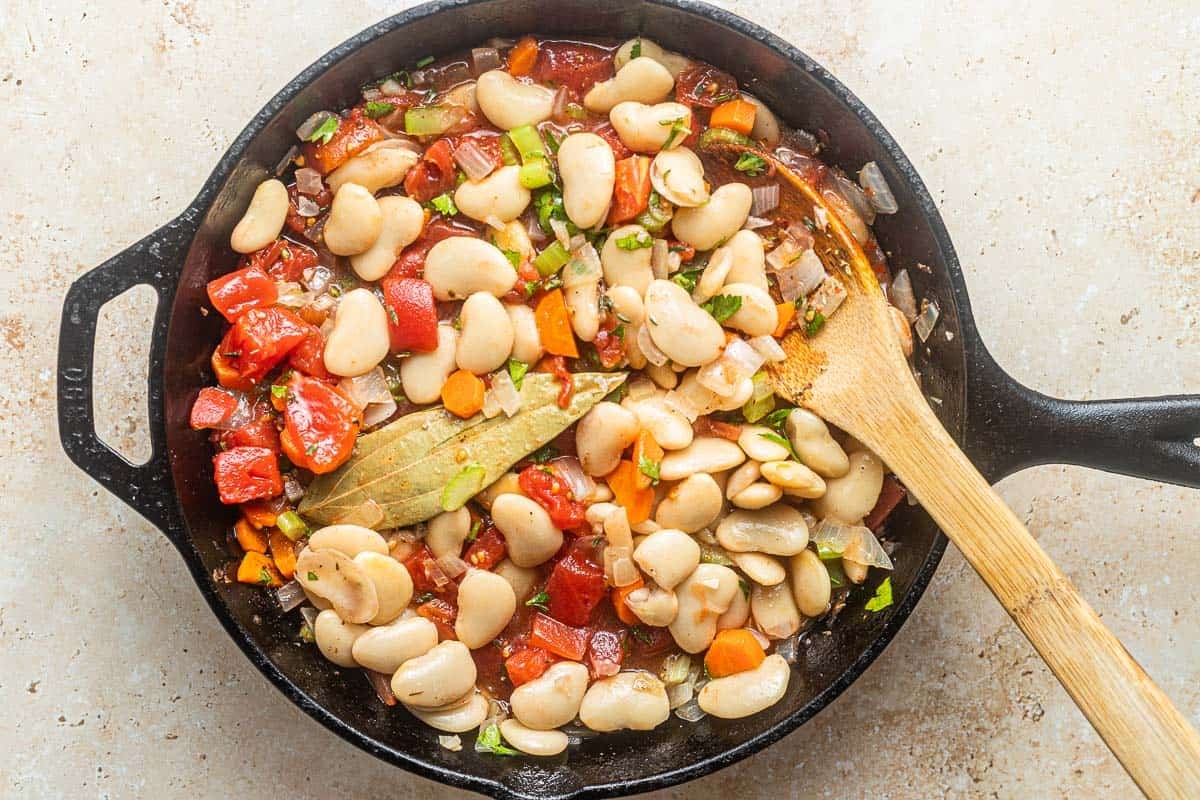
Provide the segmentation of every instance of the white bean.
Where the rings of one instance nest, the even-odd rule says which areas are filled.
[[[837,478],[846,475],[850,468],[848,458],[845,452],[832,437],[824,421],[807,409],[793,409],[788,415],[785,424],[785,430],[794,449],[803,463],[818,474],[826,478]]]
[[[279,237],[287,217],[289,202],[287,190],[283,183],[276,179],[268,179],[258,185],[245,212],[231,233],[230,244],[234,251],[245,254],[254,252],[270,245]]]
[[[584,107],[595,113],[606,114],[618,104],[624,102],[656,103],[667,99],[674,85],[674,77],[668,69],[653,59],[646,57],[638,57],[631,60],[618,70],[613,78],[596,83],[583,98]]]
[[[424,211],[416,201],[400,195],[393,195],[381,198],[377,201],[382,215],[382,229],[374,244],[364,252],[350,257],[351,266],[359,277],[367,281],[377,281],[386,275],[403,249],[417,239],[425,223]]]
[[[652,162],[650,172],[652,186],[661,196],[678,207],[697,207],[709,201],[710,194],[704,176],[704,167],[699,157],[690,149],[685,146],[657,153]]]
[[[640,153],[657,153],[662,150],[680,146],[687,137],[679,131],[679,127],[690,125],[692,117],[689,107],[673,102],[659,103],[651,106],[638,102],[622,102],[613,107],[609,113],[609,119],[622,143],[632,151]]]
[[[678,383],[678,375],[667,365],[661,365],[647,364],[644,368],[645,373],[661,388],[668,390],[673,389]]]
[[[743,91],[740,97],[756,107],[755,119],[753,127],[749,135],[754,140],[763,142],[768,150],[774,149],[779,143],[782,137],[780,125],[777,118],[767,105],[757,98]]]
[[[712,258],[715,259],[720,252],[728,252],[732,259],[732,265],[726,279],[728,283],[751,284],[765,290],[769,289],[765,271],[765,257],[762,238],[755,232],[747,230],[739,230],[723,245],[713,252]]]
[[[764,481],[755,481],[730,498],[730,502],[735,506],[742,509],[753,510],[762,509],[779,501],[783,495],[783,490],[777,486]]]
[[[699,692],[698,701],[701,709],[714,717],[726,719],[738,719],[763,711],[781,700],[786,692],[792,669],[785,659],[777,654],[771,654],[756,668],[713,680],[706,684]]]
[[[721,489],[711,475],[704,473],[696,473],[684,479],[670,489],[655,510],[655,522],[665,528],[676,528],[687,533],[693,533],[711,524],[721,512],[723,501]]]
[[[455,623],[455,633],[459,641],[473,650],[490,643],[508,624],[516,610],[516,597],[512,586],[501,576],[485,570],[471,569],[460,583],[458,593],[458,613]]]
[[[615,180],[615,158],[611,147],[603,138],[593,133],[581,132],[567,135],[560,144],[557,156],[559,174],[562,181],[563,207],[568,218],[580,229],[590,229],[604,220],[611,202]]]
[[[719,248],[714,251],[708,263],[701,274],[692,293],[692,300],[698,303],[703,303],[719,293],[726,281],[733,264],[733,258],[731,253]]]
[[[665,589],[672,589],[694,572],[700,562],[701,547],[688,535],[678,529],[661,529],[644,538],[633,552],[633,559],[644,572],[652,578],[657,585]]]
[[[749,458],[762,462],[777,461],[786,459],[791,455],[787,447],[772,440],[777,434],[770,428],[760,425],[743,425],[738,440],[738,444]]]
[[[518,602],[523,601],[531,595],[532,591],[540,579],[540,574],[537,569],[517,566],[510,559],[505,559],[495,566],[494,572],[508,581]]]
[[[736,595],[741,591],[737,574],[732,570],[722,565],[701,563],[676,589],[679,606],[678,615],[668,628],[676,643],[686,652],[697,653],[707,649],[716,634],[717,619],[730,608]]]
[[[664,481],[680,480],[697,472],[715,473],[739,466],[745,459],[745,454],[735,443],[719,437],[696,437],[689,447],[665,454],[660,467],[660,479]]]
[[[492,229],[490,233],[492,243],[502,251],[506,250],[517,253],[521,261],[531,261],[536,255],[536,251],[525,226],[518,221],[514,220],[507,223],[499,230]]]
[[[824,496],[813,501],[812,510],[819,518],[832,517],[847,523],[855,523],[863,519],[875,506],[882,488],[883,464],[873,453],[863,450],[849,455],[849,471],[843,477],[828,479]]]
[[[594,340],[599,329],[600,320],[599,313],[599,282],[589,282],[572,285],[564,290],[564,301],[571,321],[572,329],[576,337],[583,341],[590,342]]]
[[[645,294],[645,305],[648,329],[653,342],[671,361],[688,366],[701,366],[717,359],[726,342],[721,324],[694,302],[686,290],[671,281],[653,279]]]
[[[841,561],[843,572],[850,582],[857,585],[864,582],[868,574],[869,566],[861,563],[850,558],[843,554]],[[846,546],[848,550],[858,546],[853,542]]]
[[[826,492],[826,485],[823,479],[809,468],[794,461],[773,461],[762,464],[762,476],[772,484],[779,487],[790,496],[812,499],[820,497]]]
[[[622,452],[633,443],[639,432],[638,421],[634,414],[615,403],[606,401],[598,403],[582,417],[576,428],[576,447],[581,466],[589,476],[602,476],[611,473],[618,465]]]
[[[585,695],[579,711],[580,718],[584,725],[595,731],[608,732],[625,729],[640,730],[651,730],[667,720],[670,714],[669,702],[663,682],[651,673],[642,671],[625,671],[611,677],[600,679],[593,683]]]
[[[413,584],[406,567],[389,555],[382,555],[372,552],[361,552],[353,559],[363,570],[374,586],[379,604],[379,611],[368,621],[372,625],[385,625],[396,619],[407,607],[413,595]]]
[[[535,730],[522,725],[516,719],[507,719],[500,723],[500,731],[505,740],[515,748],[524,753],[536,756],[553,756],[565,751],[569,742],[568,736],[560,730]]]
[[[639,56],[651,58],[666,67],[675,78],[693,62],[689,59],[677,53],[667,51],[651,40],[639,37],[627,41],[619,47],[614,56],[614,67],[619,70],[634,58],[634,49],[637,48]]]
[[[782,582],[787,576],[786,569],[774,558],[764,554],[751,552],[743,553],[728,551],[728,556],[741,571],[753,582],[763,586],[773,586]]]
[[[629,224],[616,228],[610,233],[601,249],[600,256],[605,282],[610,287],[628,287],[634,289],[641,300],[654,277],[651,266],[652,247],[640,247],[629,251],[618,246],[618,241],[629,241],[631,236],[635,241],[649,241],[651,236],[641,225]]]
[[[443,102],[460,106],[475,114],[481,113],[476,97],[476,82],[472,80],[459,85],[447,91],[443,98]]]
[[[739,590],[734,596],[729,609],[718,617],[716,625],[717,631],[740,628],[746,626],[750,618],[749,587],[739,584]]]
[[[454,203],[462,214],[482,222],[497,222],[506,223],[516,219],[527,207],[531,198],[531,192],[521,185],[519,177],[520,167],[513,165],[499,168],[486,177],[477,181],[466,180],[455,190]]]
[[[424,654],[405,661],[393,676],[391,686],[395,697],[405,705],[420,709],[435,709],[458,700],[473,690],[477,674],[476,667],[469,650],[463,643],[451,640],[442,642]]]
[[[433,245],[426,257],[424,279],[431,284],[436,299],[443,301],[463,299],[476,292],[484,291],[497,297],[503,296],[516,284],[517,274],[508,258],[495,246],[483,240],[465,236],[452,236]]]
[[[334,610],[325,610],[318,615],[313,625],[313,636],[319,650],[325,658],[339,666],[348,668],[360,666],[352,654],[353,648],[359,638],[370,630],[368,626],[343,622]]]
[[[434,623],[422,616],[410,616],[384,626],[370,628],[354,641],[352,652],[355,661],[363,667],[388,675],[394,674],[405,661],[428,653],[438,642],[438,629]]]
[[[454,511],[444,512],[432,518],[429,522],[424,541],[436,559],[450,555],[455,556],[461,555],[463,544],[470,533],[471,517],[469,510],[465,506]]]
[[[335,375],[350,377],[363,375],[373,370],[388,354],[390,342],[387,313],[376,295],[369,289],[359,288],[351,291],[342,297],[335,313],[332,329],[326,339],[323,357],[325,368]]]
[[[450,733],[464,733],[478,728],[487,717],[490,706],[489,702],[480,692],[473,692],[460,699],[435,709],[423,709],[407,705],[406,709],[422,722],[436,729]]]
[[[490,372],[504,364],[510,356],[514,340],[514,333],[511,321],[502,303],[488,292],[477,292],[470,295],[464,303],[460,313],[461,328],[456,351],[456,362],[459,368],[481,375]]]
[[[314,551],[330,549],[337,550],[352,559],[363,552],[371,552],[386,556],[389,552],[386,540],[378,532],[362,526],[350,524],[335,524],[318,529],[310,535],[307,545],[309,549]]]
[[[672,229],[677,239],[693,246],[698,250],[710,250],[732,237],[747,220],[752,202],[751,190],[747,185],[740,183],[729,183],[721,186],[713,192],[708,203],[699,207],[678,209],[672,220]]]
[[[525,125],[535,125],[550,118],[553,110],[554,91],[540,85],[521,83],[504,70],[492,70],[480,75],[476,83],[475,97],[480,109],[490,122],[498,128],[506,131]]]
[[[808,544],[808,528],[802,513],[788,505],[778,504],[756,511],[740,510],[733,512],[724,518],[717,527],[716,536],[721,545],[727,550],[739,552],[760,552],[776,555],[790,556],[801,552]]]
[[[742,491],[756,482],[761,475],[759,462],[752,460],[748,460],[730,473],[725,486],[725,497],[731,500]]]
[[[535,730],[549,730],[572,721],[579,712],[588,685],[589,675],[587,667],[577,662],[561,661],[550,666],[542,675],[515,688],[512,692],[510,703],[513,715],[522,725]]]
[[[503,475],[473,498],[484,508],[490,512],[494,499],[502,494],[510,493],[519,495],[523,493],[519,485],[519,476],[514,472],[509,471]]]
[[[328,188],[335,194],[345,185],[351,183],[359,185],[373,194],[385,188],[399,185],[420,157],[401,139],[388,139],[376,143],[349,159],[325,178]]]
[[[554,526],[548,513],[536,502],[520,494],[501,494],[493,501],[491,511],[494,523],[505,536],[509,557],[517,566],[532,567],[547,561],[562,547],[563,533]]]
[[[764,288],[751,284],[726,283],[721,290],[722,295],[741,297],[741,304],[739,309],[725,321],[724,326],[742,331],[752,337],[770,335],[778,325],[778,311],[772,297]]]
[[[805,617],[814,618],[822,615],[829,609],[831,597],[831,584],[828,570],[822,560],[811,550],[806,550],[791,558],[791,576],[793,592],[798,609]]]
[[[338,550],[323,550],[315,551],[307,547],[298,556],[295,568],[295,578],[307,592],[327,600],[340,619],[350,623],[366,623],[379,612],[379,601],[374,585],[361,566]]]
[[[622,324],[637,326],[643,323],[645,316],[644,304],[642,298],[643,293],[628,285],[610,285],[606,291],[606,295],[612,303],[613,310]]]
[[[637,589],[626,596],[625,602],[628,607],[644,624],[656,627],[666,627],[674,621],[678,613],[679,606],[677,597],[672,590],[652,584]]]
[[[506,304],[505,309],[509,317],[514,336],[513,340],[512,357],[529,365],[533,365],[539,361],[544,353],[536,323],[534,311],[526,305]]]
[[[335,196],[323,232],[325,245],[333,254],[345,256],[354,255],[365,252],[373,245],[382,231],[383,217],[378,202],[369,190],[357,184],[347,182]]]
[[[449,376],[456,369],[456,354],[458,333],[450,324],[439,324],[437,329],[438,345],[434,351],[427,353],[416,353],[402,360],[400,366],[400,375],[405,396],[412,402],[418,404],[430,404],[439,400],[442,387]]]
[[[786,579],[772,586],[752,585],[750,600],[751,612],[757,628],[770,639],[778,640],[790,637],[799,630],[801,621],[790,584]]]

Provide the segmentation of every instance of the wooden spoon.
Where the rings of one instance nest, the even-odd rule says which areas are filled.
[[[813,337],[795,331],[782,342],[789,357],[771,372],[776,391],[852,435],[882,458],[981,576],[1143,792],[1151,798],[1200,798],[1200,736],[1110,631],[956,445],[931,410],[914,379],[889,316],[888,305],[861,246],[815,187],[780,161],[771,159],[781,179],[782,210],[789,219],[827,219],[827,228],[814,230],[816,249],[830,273],[838,276],[849,292],[844,302]]]

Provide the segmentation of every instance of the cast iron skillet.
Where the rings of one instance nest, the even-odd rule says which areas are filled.
[[[935,297],[942,310],[938,329],[916,356],[924,387],[942,421],[991,481],[1027,466],[1052,462],[1071,463],[1190,486],[1200,485],[1200,451],[1191,440],[1200,430],[1200,397],[1180,397],[1076,403],[1049,398],[1017,384],[993,362],[976,332],[959,263],[932,197],[895,141],[853,94],[810,58],[765,30],[725,11],[690,0],[477,0],[440,0],[392,17],[353,37],[317,61],[272,98],[237,138],[191,205],[175,220],[82,277],[67,292],[60,337],[58,394],[61,443],[77,465],[161,529],[182,554],[200,590],[231,637],[265,676],[314,719],[370,754],[429,778],[499,797],[601,797],[648,791],[704,775],[756,752],[804,723],[846,689],[883,650],[915,606],[940,560],[946,541],[920,509],[902,506],[890,527],[899,544],[893,581],[899,601],[887,613],[863,614],[863,597],[855,597],[829,636],[812,636],[785,700],[761,714],[740,721],[671,722],[650,733],[592,738],[559,759],[510,759],[475,755],[469,741],[459,754],[442,749],[431,731],[399,709],[384,709],[358,671],[340,671],[310,648],[296,647],[297,613],[284,616],[259,588],[213,583],[212,571],[232,558],[225,541],[232,515],[217,502],[206,436],[187,427],[189,406],[201,386],[211,383],[208,358],[221,333],[219,315],[201,315],[207,281],[233,268],[228,236],[254,189],[294,142],[293,129],[313,111],[349,105],[361,84],[427,55],[463,49],[491,37],[527,33],[628,38],[637,33],[728,70],[793,126],[828,131],[833,145],[825,157],[851,170],[872,159],[882,167],[900,203],[900,214],[880,218],[875,229],[895,268],[909,267],[918,297]],[[150,356],[148,407],[153,454],[145,464],[132,464],[105,446],[94,433],[92,368],[97,315],[103,303],[142,283],[158,292]]]

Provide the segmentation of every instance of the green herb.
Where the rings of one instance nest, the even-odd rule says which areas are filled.
[[[617,403],[619,404],[624,398],[627,392],[627,384],[621,384],[608,395],[604,399],[605,401]]]
[[[482,519],[477,519],[472,525],[468,535],[465,542],[470,543],[475,541],[482,526]]]
[[[315,641],[315,637],[311,627],[306,622],[302,622],[297,634],[297,638],[303,643],[310,644]]]
[[[509,756],[519,755],[518,751],[502,744],[499,726],[493,723],[479,733],[475,748],[479,752],[489,752],[496,755]]]
[[[287,385],[275,384],[270,387],[270,389],[272,396],[279,399],[284,399],[287,394]]]
[[[742,302],[741,296],[735,295],[717,295],[700,306],[720,323],[725,322],[741,308]]]
[[[653,640],[651,636],[640,626],[634,626],[629,629],[632,636],[640,642],[647,645],[652,644]]]
[[[814,311],[811,319],[806,321],[805,329],[806,335],[810,337],[815,336],[821,329],[825,323],[826,318],[820,311]]]
[[[734,166],[736,170],[740,171],[750,177],[758,177],[765,173],[767,166],[765,160],[758,156],[744,151],[740,156]]]
[[[745,599],[749,599],[750,595],[750,587],[748,582],[743,578],[739,578],[739,586]]]
[[[434,62],[435,58],[431,54],[418,60],[415,65],[418,69],[425,67]]]
[[[671,280],[690,294],[695,290],[697,282],[703,272],[703,268],[694,269],[681,271],[672,276]]]
[[[398,326],[400,322],[398,314],[391,304],[385,302],[383,305],[392,324]]]
[[[557,155],[558,152],[561,145],[562,140],[556,137],[553,131],[549,130],[545,130],[545,139],[551,153]]]
[[[417,597],[414,602],[418,605],[421,605],[432,601],[436,599],[436,595],[431,592],[425,592]]]
[[[738,95],[734,92],[725,92],[712,98],[712,102],[721,103],[727,102],[738,97]]]
[[[633,59],[641,57],[642,53],[642,42],[639,36],[634,42],[630,51],[630,58]]]
[[[666,121],[661,121],[659,125],[670,125],[671,129],[660,150],[665,151],[670,149],[678,137],[685,138],[692,133],[691,129],[686,126],[686,117],[681,117],[674,120]]]
[[[308,571],[306,577],[307,581],[312,581],[314,582],[319,580],[318,576],[312,571]]]
[[[842,588],[848,584],[842,565],[840,557],[838,558],[824,561],[830,580],[831,588]]]
[[[653,239],[646,231],[637,231],[626,236],[615,239],[616,246],[621,250],[632,251],[649,248],[653,246]]]
[[[866,610],[872,612],[877,612],[893,605],[893,598],[892,587],[890,577],[887,577],[879,584],[873,597],[865,605]]]
[[[811,232],[816,232],[816,225],[813,219],[807,216],[803,217],[803,223],[807,229]]]
[[[306,141],[311,142],[317,142],[319,139],[321,144],[327,144],[332,138],[338,129],[341,120],[335,115],[331,115],[324,120],[321,125],[317,128],[307,137]]]
[[[552,444],[549,443],[534,451],[530,456],[530,460],[538,464],[544,464],[558,455],[558,449]]]
[[[657,485],[660,480],[660,463],[649,459],[644,456],[639,456],[638,470],[644,475],[650,478],[652,485]]]
[[[276,525],[283,534],[292,541],[296,541],[304,536],[308,534],[308,527],[295,511],[290,510],[278,515],[276,519]]]
[[[273,578],[270,572],[265,567],[261,567],[258,576],[258,581],[262,584],[269,585],[273,582]]]
[[[528,364],[522,361],[511,358],[507,362],[507,372],[515,387],[519,390],[522,386],[523,380],[529,368]]]
[[[520,266],[521,254],[515,250],[505,249],[502,248],[501,251],[506,258],[516,270]]]
[[[762,419],[762,423],[769,427],[778,429],[785,422],[788,415],[794,409],[789,407],[774,410]]]
[[[799,462],[801,460],[794,450],[790,441],[786,438],[774,432],[763,432],[758,434],[760,437],[784,447],[793,458]]]
[[[446,192],[430,200],[430,205],[437,211],[444,216],[451,217],[457,215],[459,212],[451,196]]]
[[[555,234],[550,224],[550,219],[557,219],[567,224],[568,233],[573,235],[579,231],[569,220],[566,214],[561,193],[556,187],[550,186],[537,193],[534,198],[534,207],[537,213],[539,224],[545,234],[553,237]]]
[[[528,607],[533,607],[548,612],[551,598],[547,591],[543,589],[524,603]]]
[[[382,101],[368,101],[365,105],[365,112],[367,116],[376,119],[387,115],[391,113],[395,110],[395,106],[390,103]]]
[[[307,446],[304,451],[306,455],[313,455],[318,451],[318,444],[314,443]]]

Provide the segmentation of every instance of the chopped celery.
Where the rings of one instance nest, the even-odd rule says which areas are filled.
[[[540,253],[532,262],[542,277],[548,277],[559,271],[570,259],[570,255],[564,246],[556,240]]]
[[[516,148],[508,134],[503,134],[500,138],[500,145],[501,155],[503,162],[506,166],[520,165],[520,157]]]
[[[748,146],[753,145],[753,141],[748,137],[732,129],[720,127],[712,127],[702,133],[698,143],[701,150],[715,145],[730,144]]]
[[[746,421],[750,423],[756,423],[772,411],[775,406],[775,398],[769,377],[765,371],[759,371],[752,378],[755,389],[750,400],[746,402],[742,408],[742,412]]]
[[[509,137],[518,151],[523,163],[528,163],[533,159],[545,159],[544,143],[540,134],[532,125],[523,125],[508,132]]]
[[[468,501],[482,490],[486,472],[484,467],[478,464],[472,464],[464,468],[446,483],[441,496],[441,506],[444,511],[455,511],[464,506]]]
[[[308,527],[295,511],[290,510],[278,515],[276,519],[276,525],[283,534],[292,541],[296,541],[301,538],[307,535],[309,531]]]
[[[664,201],[656,192],[652,190],[647,208],[636,217],[635,222],[653,234],[662,231],[673,216],[674,211],[668,202]]]
[[[548,161],[544,158],[537,158],[526,162],[520,169],[519,176],[521,185],[528,189],[535,189],[551,184],[554,176]]]
[[[440,135],[456,122],[461,113],[458,109],[440,106],[414,107],[405,112],[405,132],[410,135],[417,136],[423,136]]]

